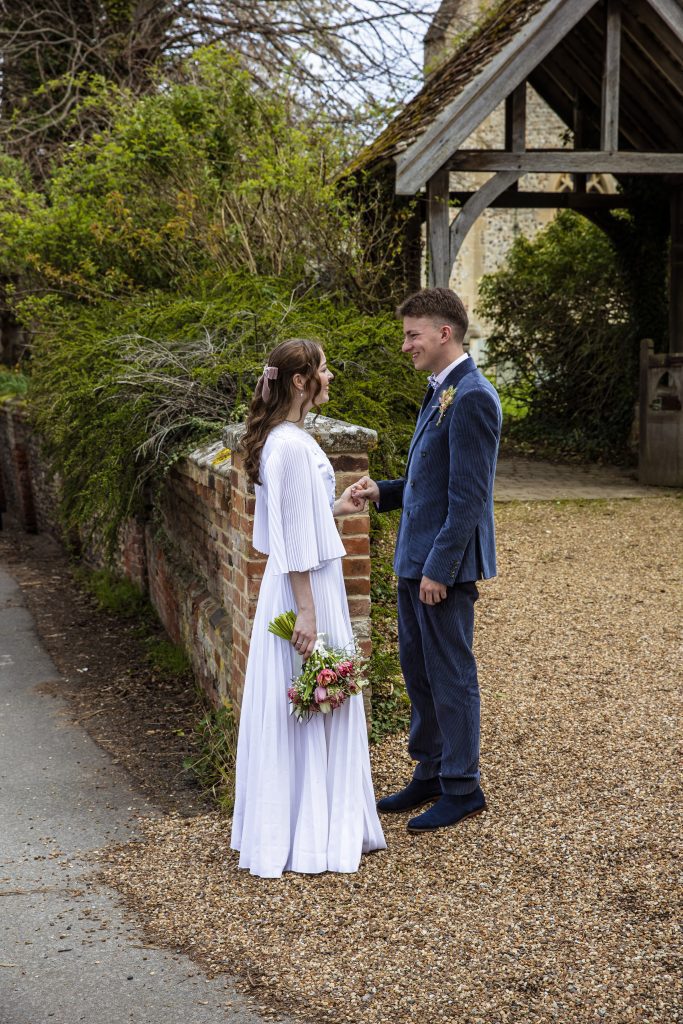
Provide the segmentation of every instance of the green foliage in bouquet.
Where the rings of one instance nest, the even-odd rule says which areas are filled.
[[[296,621],[297,615],[292,609],[288,611],[280,614],[269,623],[268,630],[275,635],[284,640],[291,641]]]

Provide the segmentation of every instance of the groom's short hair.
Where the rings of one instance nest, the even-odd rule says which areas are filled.
[[[438,287],[422,289],[408,297],[397,309],[396,313],[398,318],[411,317],[424,317],[448,323],[453,329],[456,340],[462,342],[468,327],[468,317],[463,303],[455,292],[447,288]]]

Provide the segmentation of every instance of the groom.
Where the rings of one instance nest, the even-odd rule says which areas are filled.
[[[396,312],[403,320],[403,351],[410,356],[416,370],[430,373],[429,384],[410,446],[404,479],[376,482],[365,476],[354,486],[354,497],[373,500],[380,512],[402,508],[394,561],[398,582],[398,616],[400,661],[412,707],[408,752],[417,764],[412,779],[404,789],[377,802],[380,812],[404,812],[431,802],[432,807],[408,821],[408,832],[423,832],[451,826],[487,808],[479,782],[479,730],[480,708],[476,663],[472,651],[475,602],[478,596],[476,581],[496,574],[493,504],[493,485],[502,418],[498,394],[462,347],[469,320],[460,298],[448,288],[423,289],[407,299]]]

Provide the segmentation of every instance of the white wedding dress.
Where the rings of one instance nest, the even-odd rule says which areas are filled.
[[[271,431],[262,450],[260,469],[261,486],[257,486],[253,546],[269,556],[260,590],[252,632],[240,721],[236,773],[236,791],[231,847],[240,852],[239,866],[261,877],[279,877],[286,869],[304,873],[357,871],[362,853],[387,848],[375,807],[362,696],[356,694],[332,714],[318,714],[301,723],[291,714],[287,690],[296,671],[296,656],[292,645],[268,632],[268,623],[280,613],[296,608],[288,572],[310,570],[318,633],[324,633],[330,646],[352,650],[353,640],[341,564],[345,552],[332,514],[335,480],[331,464],[313,437],[292,423],[282,423]]]

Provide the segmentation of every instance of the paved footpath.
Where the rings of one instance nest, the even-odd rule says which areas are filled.
[[[671,489],[639,485],[635,471],[623,470],[614,466],[557,464],[507,456],[498,460],[494,492],[495,499],[499,501],[514,501],[640,498],[658,496],[675,492]]]
[[[132,787],[126,776],[80,727],[70,722],[62,701],[39,690],[40,685],[57,678],[57,670],[42,647],[20,590],[12,577],[0,569],[0,1024],[211,1024],[259,1024],[261,1018],[250,1011],[225,978],[209,980],[187,956],[148,947],[136,925],[127,920],[113,893],[87,878],[93,867],[85,860],[88,853],[109,843],[134,839],[137,818],[157,813]]]

